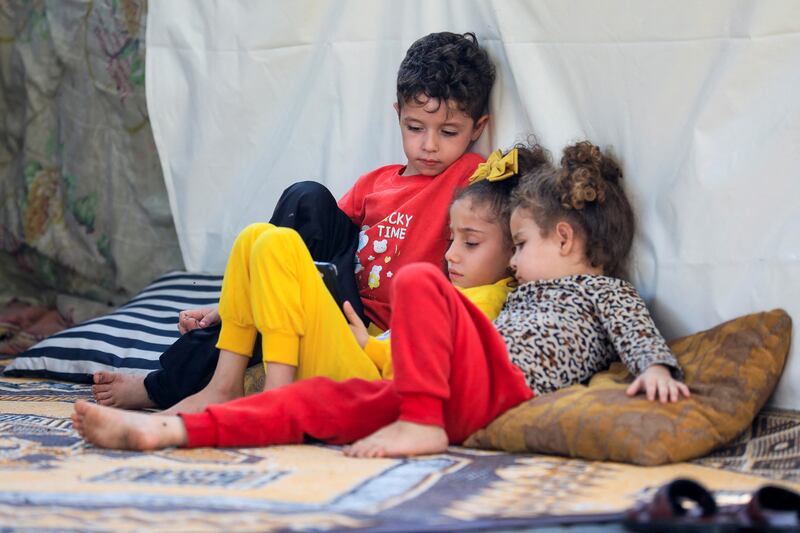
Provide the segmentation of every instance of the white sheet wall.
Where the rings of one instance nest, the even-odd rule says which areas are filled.
[[[690,333],[746,313],[782,306],[800,321],[800,3],[792,1],[540,1],[390,0],[296,1],[173,0],[150,3],[146,78],[148,104],[185,263],[190,270],[221,272],[234,235],[249,222],[267,219],[282,188],[301,177],[324,181],[338,196],[361,174],[384,163],[404,162],[393,103],[396,69],[411,41],[432,31],[474,31],[498,65],[498,80],[491,99],[492,124],[474,148],[481,153],[507,146],[533,131],[555,154],[569,141],[587,138],[612,149],[623,162],[628,188],[638,212],[641,231],[635,247],[635,282],[648,301],[659,325],[667,338]],[[772,402],[780,407],[800,408],[800,355],[795,342],[784,377]]]

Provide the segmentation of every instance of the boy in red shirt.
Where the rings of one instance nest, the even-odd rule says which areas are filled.
[[[372,323],[371,331],[387,329],[390,318],[389,296],[392,278],[403,264],[422,261],[442,266],[441,260],[447,247],[447,210],[455,190],[464,185],[483,157],[465,151],[481,134],[490,118],[486,112],[495,70],[485,51],[479,47],[474,34],[430,33],[412,44],[398,70],[396,106],[407,164],[382,167],[362,176],[337,204],[323,185],[308,181],[290,187],[279,202],[271,223],[297,229],[315,260],[336,262],[344,298],[357,305],[363,303],[363,316]],[[243,373],[253,357],[228,350],[221,342],[218,362],[216,350],[199,357],[193,354],[179,354],[180,365],[161,356],[163,369],[142,377],[104,372],[95,373],[93,392],[99,404],[125,408],[168,407],[180,400],[170,411],[196,412],[211,404],[242,396]],[[181,312],[179,327],[181,333],[215,324],[221,318],[214,309]],[[265,388],[273,388],[293,381],[297,367],[273,361],[263,361],[268,368]],[[187,383],[186,376],[203,376],[197,366],[214,371],[212,377]],[[222,312],[222,331],[224,336],[226,316]]]

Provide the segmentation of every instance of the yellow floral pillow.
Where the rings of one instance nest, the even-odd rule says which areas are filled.
[[[683,367],[692,396],[672,405],[646,401],[643,396],[625,397],[625,390],[632,379],[622,363],[615,363],[609,370],[595,375],[588,385],[577,385],[535,398],[509,411],[467,440],[465,446],[561,455],[592,460],[606,460],[644,465],[654,465],[684,461],[702,456],[731,440],[749,426],[774,389],[781,374],[790,345],[791,319],[782,309],[737,318],[706,331],[673,341],[669,345]]]

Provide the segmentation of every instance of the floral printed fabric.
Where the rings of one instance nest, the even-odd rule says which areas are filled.
[[[144,71],[145,0],[109,0],[86,3],[9,0],[0,3],[0,116],[5,118],[0,124],[0,251],[33,281],[61,292],[79,294],[95,300],[120,301],[163,272],[181,267],[180,254],[145,104]]]

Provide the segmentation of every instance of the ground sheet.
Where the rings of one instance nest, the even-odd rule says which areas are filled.
[[[343,457],[338,448],[321,446],[289,446],[242,449],[169,450],[147,453],[106,451],[85,445],[73,430],[69,418],[74,400],[90,397],[89,386],[50,381],[0,378],[0,526],[23,529],[94,530],[122,531],[157,527],[183,530],[364,530],[373,531],[490,528],[518,525],[612,520],[638,500],[649,498],[655,488],[676,477],[692,477],[714,490],[720,504],[741,502],[754,489],[772,479],[799,491],[798,436],[800,417],[796,412],[765,411],[739,440],[712,456],[692,463],[651,468],[532,455],[513,455],[454,448],[442,455],[400,460],[356,460]]]

